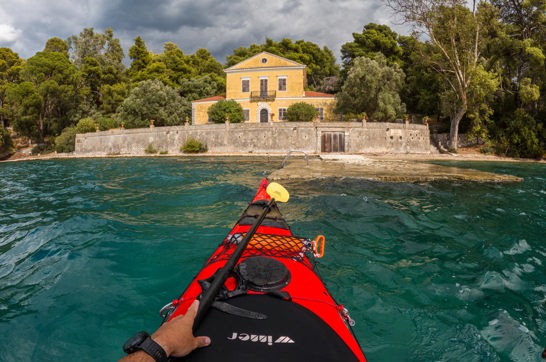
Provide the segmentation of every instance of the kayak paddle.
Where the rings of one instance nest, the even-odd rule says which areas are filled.
[[[253,224],[226,263],[222,268],[217,271],[213,279],[209,288],[202,293],[200,300],[199,308],[196,316],[194,320],[193,329],[195,331],[210,308],[223,285],[228,278],[255,233],[275,202],[287,202],[289,199],[289,192],[281,185],[272,181],[267,187],[266,192],[271,198],[263,211]]]

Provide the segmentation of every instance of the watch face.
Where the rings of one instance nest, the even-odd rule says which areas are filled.
[[[142,331],[137,333],[128,339],[123,346],[123,348],[124,352],[129,354],[135,352],[140,349],[138,348],[141,344],[149,335],[147,332]]]

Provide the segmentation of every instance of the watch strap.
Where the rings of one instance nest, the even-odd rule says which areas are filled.
[[[149,336],[136,348],[144,351],[152,357],[153,357],[156,362],[168,362],[168,357],[164,349]]]

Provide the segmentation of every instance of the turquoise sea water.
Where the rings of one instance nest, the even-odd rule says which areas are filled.
[[[112,361],[122,356],[121,346],[127,337],[140,330],[152,331],[160,324],[159,308],[178,296],[230,228],[253,195],[259,181],[280,165],[280,161],[212,159],[131,159],[58,160],[0,164],[0,361]],[[312,237],[319,233],[327,236],[326,255],[320,262],[320,272],[335,298],[347,306],[356,322],[355,331],[369,361],[541,361],[540,354],[546,344],[546,164],[465,163],[457,165],[522,176],[526,181],[516,184],[484,184],[449,182],[414,184],[390,184],[358,181],[297,183],[286,184],[292,199],[280,207],[296,235]]]

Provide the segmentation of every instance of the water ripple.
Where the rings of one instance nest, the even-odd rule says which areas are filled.
[[[0,360],[7,362],[39,360],[76,361],[119,359],[121,345],[134,330],[153,330],[159,323],[156,311],[179,294],[238,217],[262,177],[278,166],[278,162],[219,159],[163,159],[65,160],[0,164],[0,332],[8,349],[0,349]],[[287,183],[292,199],[281,207],[295,234],[310,237],[323,233],[327,237],[326,256],[320,260],[319,269],[334,296],[348,307],[357,323],[355,331],[370,361],[537,361],[546,333],[546,274],[544,270],[546,217],[544,166],[528,164],[473,164],[468,166],[525,177],[524,183],[515,185],[450,183],[390,184],[351,180]]]

